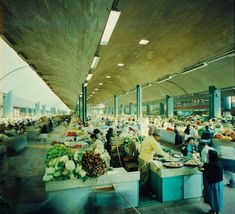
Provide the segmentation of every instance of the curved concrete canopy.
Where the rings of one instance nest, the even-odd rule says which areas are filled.
[[[107,46],[98,46],[108,15],[107,8],[111,8],[112,1],[105,0],[99,1],[93,0],[87,1],[83,0],[77,1],[70,0],[66,1],[49,1],[45,0],[37,1],[16,1],[4,0],[5,9],[4,34],[8,34],[16,42],[13,47],[16,51],[25,53],[28,57],[27,62],[36,65],[37,71],[53,90],[71,109],[77,102],[81,87],[89,70],[93,57],[96,53],[101,57],[100,61],[88,86],[88,95],[95,93],[93,97],[87,102],[93,104],[112,100],[114,94],[119,95],[123,94],[134,89],[137,84],[146,85],[170,75],[178,74],[169,81],[153,85],[143,90],[143,102],[162,99],[167,95],[176,96],[204,91],[208,91],[208,85],[214,85],[219,88],[234,87],[234,56],[210,64],[206,67],[184,75],[180,74],[185,68],[215,57],[234,49],[234,0],[223,1],[219,0],[157,0],[120,0],[118,5],[121,15]],[[135,102],[135,91],[119,98],[121,103]],[[150,41],[148,45],[144,46],[137,44],[142,38]],[[118,67],[117,63],[123,63],[125,67]],[[105,75],[110,75],[112,79],[107,79]],[[98,84],[102,82],[102,87]],[[96,87],[100,90],[95,91]]]

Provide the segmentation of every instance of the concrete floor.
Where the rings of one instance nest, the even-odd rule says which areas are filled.
[[[9,158],[9,177],[7,183],[3,186],[1,188],[4,194],[4,198],[11,203],[11,213],[17,214],[38,213],[53,213],[53,211],[48,205],[47,196],[45,192],[45,187],[42,178],[45,170],[44,161],[47,149],[52,140],[58,140],[62,138],[62,135],[65,131],[65,127],[59,126],[49,136],[47,142],[29,142],[27,149],[15,156]],[[137,208],[138,212],[133,209],[122,210],[114,207],[102,207],[98,205],[90,204],[85,208],[83,213],[95,213],[99,214],[108,213],[138,213],[148,214],[152,213],[165,214],[201,214],[206,212],[209,210],[209,206],[203,203],[201,199],[196,199],[192,200],[167,203],[162,204],[154,199],[146,197],[140,197],[140,207]],[[235,188],[230,188],[225,185],[224,193],[224,209],[223,214],[235,214]],[[15,176],[21,177],[21,181],[14,179]],[[68,212],[63,214],[76,214],[68,210]],[[225,179],[225,184],[228,182]]]

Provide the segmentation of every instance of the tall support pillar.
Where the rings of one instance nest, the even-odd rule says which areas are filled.
[[[209,116],[210,118],[214,118],[221,117],[221,91],[214,86],[209,86],[209,96],[210,94],[209,101]]]
[[[173,106],[174,108],[173,103],[173,97],[170,97],[168,94],[166,97],[166,117],[168,118],[173,116]]]
[[[120,107],[120,111],[121,115],[124,115],[125,113],[125,106],[122,104]]]
[[[164,115],[164,103],[160,103],[159,106],[159,111],[160,115]]]
[[[137,120],[140,125],[141,125],[142,119],[142,87],[139,85],[136,86],[136,90],[137,106]]]
[[[82,95],[80,95],[79,98],[79,105],[78,106],[79,110],[78,108],[79,113],[79,117],[81,120],[83,116],[82,115],[83,112],[82,107]]]
[[[13,115],[13,93],[11,89],[3,98],[3,117],[9,117]]]
[[[135,104],[131,103],[129,105],[129,113],[132,117],[134,114],[134,105]]]
[[[87,87],[84,86],[84,84],[82,84],[82,120],[85,127],[87,120]]]
[[[116,95],[114,95],[114,117],[117,118],[118,116],[118,96]]]
[[[112,107],[109,107],[109,114],[112,115],[113,114]]]
[[[230,111],[232,107],[232,97],[230,96],[225,96],[227,97],[223,97],[223,107],[225,111]]]
[[[38,103],[35,103],[35,115],[39,115],[40,113],[40,102],[36,102]]]
[[[42,105],[42,115],[45,115],[46,113],[46,105]]]
[[[149,116],[150,116],[150,113],[151,109],[149,103],[146,107],[146,115]]]

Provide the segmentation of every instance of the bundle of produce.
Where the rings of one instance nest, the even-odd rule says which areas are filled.
[[[48,166],[50,161],[56,158],[61,157],[65,155],[69,157],[72,157],[73,156],[73,152],[70,148],[63,144],[56,144],[52,146],[48,149],[46,156],[46,161],[45,159],[46,166]]]
[[[65,136],[69,137],[76,136],[77,136],[77,132],[75,131],[69,131],[65,133]]]
[[[135,142],[135,138],[132,136],[126,136],[123,140],[124,147],[125,146],[129,146],[134,140]]]
[[[99,153],[94,153],[92,150],[91,152],[87,152],[83,155],[82,160],[82,168],[87,172],[87,176],[92,177],[97,177],[103,175],[107,170],[106,164],[104,159],[102,159]]]
[[[62,144],[62,142],[57,141],[53,141],[51,144],[51,146],[58,144]]]
[[[168,131],[172,131],[170,132],[174,131],[174,128],[167,127],[166,130]]]

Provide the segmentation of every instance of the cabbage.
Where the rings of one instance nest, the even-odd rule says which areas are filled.
[[[75,165],[73,161],[71,160],[67,161],[65,164],[65,168],[69,171],[73,171],[75,169]]]
[[[46,168],[46,170],[45,174],[47,175],[51,175],[55,173],[55,169],[52,167],[48,167],[50,168]]]

